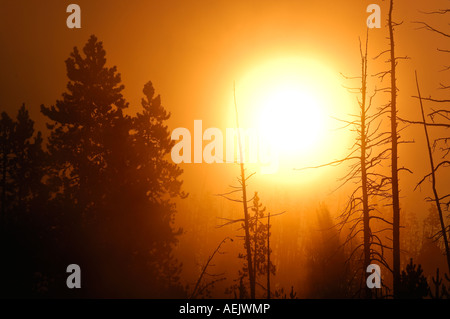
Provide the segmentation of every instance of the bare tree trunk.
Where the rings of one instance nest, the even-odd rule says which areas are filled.
[[[258,268],[257,261],[257,253],[258,227],[259,207],[255,207],[256,211],[255,212],[254,237],[253,235],[254,245],[254,251],[253,260],[254,260],[253,264],[255,280],[255,286],[256,284],[256,280]]]
[[[244,164],[244,160],[242,146],[238,115],[236,99],[235,88],[234,89],[234,100],[236,115],[236,122],[238,133],[239,146],[240,156],[240,160],[242,191],[243,202],[244,216],[245,240],[245,244],[247,253],[247,257],[248,269],[250,285],[251,299],[255,299],[255,279],[252,258],[250,242],[249,225],[249,221],[247,201],[246,181]]]
[[[384,114],[384,108],[375,112],[370,112],[373,100],[377,92],[376,88],[372,95],[368,95],[368,31],[367,29],[365,47],[360,43],[361,73],[359,77],[350,77],[343,75],[347,79],[361,79],[360,86],[349,88],[350,92],[361,94],[361,98],[358,98],[359,114],[355,115],[358,119],[354,121],[340,120],[348,125],[357,125],[357,140],[349,153],[345,158],[311,168],[339,165],[344,162],[355,160],[359,161],[350,166],[350,171],[340,180],[344,180],[340,187],[351,181],[356,180],[355,184],[359,185],[352,193],[342,213],[338,216],[340,220],[338,225],[340,233],[347,224],[351,226],[343,245],[352,244],[355,237],[362,233],[364,242],[358,244],[355,248],[351,247],[351,251],[347,263],[357,251],[362,250],[362,254],[358,254],[358,262],[362,271],[361,278],[365,278],[367,267],[375,260],[390,270],[384,255],[384,248],[390,249],[392,248],[384,245],[379,237],[371,231],[370,224],[371,220],[375,218],[379,221],[391,225],[392,223],[381,217],[371,214],[375,205],[370,203],[369,199],[378,196],[389,196],[386,184],[389,178],[377,173],[372,172],[381,162],[387,159],[385,150],[373,155],[373,150],[389,143],[390,132],[377,134],[380,124],[372,125]],[[359,287],[358,294],[369,299],[374,296],[373,291],[366,286],[364,280],[364,284]]]
[[[271,295],[270,288],[270,212],[268,212],[268,221],[267,239],[267,299],[270,299],[270,293]]]
[[[367,78],[367,58],[368,36],[367,32],[366,40],[365,53],[361,52],[362,64],[362,79],[361,92],[362,96],[361,103],[361,147],[360,151],[361,157],[360,161],[361,171],[363,214],[364,251],[364,274],[371,261],[371,242],[370,219],[369,213],[368,192],[367,178],[366,159],[367,144],[366,111]],[[372,297],[371,289],[366,286],[365,291],[365,297],[369,299]]]
[[[228,239],[232,241],[234,241],[229,237],[227,237],[222,240],[214,251],[213,253],[208,259],[204,267],[203,268],[201,273],[191,294],[190,299],[192,299],[196,297],[196,294],[198,291],[199,286],[202,279],[210,263],[213,259],[216,253],[219,252],[220,249],[222,244]]]
[[[446,228],[443,217],[442,209],[441,207],[439,198],[436,187],[436,180],[435,167],[433,159],[432,150],[430,143],[426,121],[422,101],[422,99],[419,87],[417,75],[417,70],[415,74],[417,90],[420,103],[423,125],[425,133],[427,144],[429,158],[431,171],[432,183],[432,188],[436,205],[438,210],[441,229],[445,247],[448,267],[449,273],[450,275],[450,253]]]
[[[395,299],[398,295],[400,280],[400,215],[398,169],[398,145],[397,122],[397,106],[396,101],[397,97],[396,74],[396,63],[394,37],[394,23],[392,19],[393,7],[393,0],[390,0],[390,5],[388,22],[389,28],[390,52],[390,62],[391,66],[390,70],[391,76],[391,143],[391,173],[392,193],[393,215],[393,275],[394,297]]]

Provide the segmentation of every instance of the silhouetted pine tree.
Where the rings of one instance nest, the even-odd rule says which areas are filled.
[[[42,137],[41,132],[37,132],[35,137],[34,122],[29,118],[29,114],[24,105],[18,111],[16,121],[12,120],[7,113],[3,112],[0,119],[1,159],[1,209],[2,219],[16,220],[19,218],[18,211],[23,214],[30,211],[29,206],[33,199],[38,195],[33,192],[41,181],[43,174],[42,162],[44,158],[44,154],[42,148]],[[8,209],[12,215],[8,216]]]
[[[406,272],[403,270],[401,274],[399,285],[399,289],[397,292],[397,298],[406,299],[420,299],[425,297],[428,295],[429,287],[426,279],[423,274],[423,270],[419,264],[416,270],[416,264],[413,264],[413,260],[411,258],[409,263],[406,268]]]
[[[443,283],[443,279],[439,274],[439,268],[437,268],[436,270],[436,274],[435,278],[433,275],[432,280],[432,282],[434,286],[434,291],[432,290],[430,286],[429,293],[430,297],[433,299],[439,299],[450,298],[450,296],[448,292],[448,290],[445,283]],[[450,281],[447,276],[447,281]]]
[[[62,217],[67,254],[64,262],[76,263],[85,268],[86,293],[90,296],[115,297],[129,297],[174,296],[184,294],[179,284],[180,265],[173,257],[171,251],[179,231],[172,230],[176,205],[171,201],[175,197],[182,196],[180,176],[182,171],[166,157],[173,145],[165,122],[170,116],[161,105],[159,96],[154,97],[154,90],[150,81],[144,88],[143,110],[134,117],[126,116],[123,111],[129,106],[122,94],[124,87],[116,67],[106,67],[106,51],[95,36],[91,36],[83,50],[84,56],[75,48],[66,62],[68,79],[67,92],[51,107],[41,107],[42,112],[53,122],[47,125],[51,130],[48,147],[53,165],[50,182],[55,191],[55,208]]]
[[[0,265],[1,281],[0,288],[0,294],[9,297],[33,297],[33,275],[38,271],[41,257],[44,251],[42,247],[43,239],[48,233],[50,224],[44,219],[44,208],[47,197],[46,189],[42,183],[45,171],[43,164],[45,157],[42,147],[42,139],[40,131],[35,134],[34,125],[24,105],[18,111],[16,120],[11,119],[7,113],[3,112],[0,121],[0,170],[1,174],[0,183],[1,190],[0,249],[2,253],[2,261]]]
[[[249,233],[251,252],[253,260],[253,265],[255,272],[255,282],[267,292],[267,288],[259,281],[259,277],[267,278],[267,273],[275,275],[276,271],[276,267],[268,258],[269,249],[267,245],[267,239],[270,234],[270,227],[267,223],[266,208],[261,203],[257,192],[254,193],[253,200],[253,204],[250,208],[252,213],[249,216]],[[247,259],[247,255],[245,254],[239,254],[239,258],[244,259],[244,265],[239,274],[240,277],[246,277],[248,273]]]
[[[1,196],[1,214],[0,218],[2,227],[2,231],[3,230],[6,219],[7,212],[11,211],[10,206],[12,202],[13,192],[13,182],[10,177],[12,164],[10,158],[14,148],[13,145],[13,139],[15,128],[15,124],[11,118],[9,117],[7,113],[3,112],[1,115],[0,126],[1,157],[1,185],[2,189]]]
[[[55,106],[41,108],[42,113],[53,122],[47,125],[51,132],[48,145],[48,149],[54,165],[54,175],[59,177],[57,181],[64,195],[64,199],[71,202],[77,212],[91,223],[101,214],[99,209],[104,202],[103,194],[108,187],[111,178],[107,171],[112,169],[107,160],[112,156],[119,156],[111,153],[124,141],[116,139],[128,135],[131,120],[123,115],[123,110],[129,106],[121,93],[124,87],[121,83],[121,78],[115,67],[111,68],[106,67],[106,53],[101,42],[96,39],[93,35],[83,49],[85,57],[83,57],[76,46],[66,62],[68,81],[67,88],[68,92],[63,93],[62,100],[58,100]]]

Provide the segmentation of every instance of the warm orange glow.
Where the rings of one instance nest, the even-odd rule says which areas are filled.
[[[336,131],[340,124],[333,117],[342,117],[342,114],[355,112],[353,103],[348,93],[342,86],[342,80],[339,76],[339,72],[313,59],[300,57],[288,57],[270,60],[264,63],[258,64],[245,75],[237,84],[237,94],[242,127],[254,127],[259,133],[259,137],[270,144],[279,155],[280,167],[277,178],[284,172],[291,176],[293,167],[301,167],[333,160],[346,153],[351,136],[347,131]]]
[[[0,1],[1,40],[0,61],[0,252],[0,299],[151,299],[170,316],[217,316],[255,313],[283,318],[306,310],[292,299],[430,299],[450,297],[450,248],[450,189],[450,0],[304,1],[285,0],[273,1],[121,1],[117,0],[41,1]],[[281,308],[291,314],[279,314]]]

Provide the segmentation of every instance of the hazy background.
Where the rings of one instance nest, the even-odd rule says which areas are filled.
[[[104,43],[109,66],[117,65],[125,87],[124,95],[130,103],[129,113],[134,113],[134,106],[139,105],[143,84],[151,79],[166,109],[172,113],[170,128],[187,127],[193,132],[193,120],[202,119],[204,127],[226,128],[234,116],[232,103],[233,81],[239,84],[249,71],[270,60],[287,56],[313,57],[323,62],[336,74],[358,75],[360,68],[358,37],[365,38],[366,5],[377,2],[382,8],[383,28],[370,30],[370,57],[387,49],[387,29],[384,24],[387,13],[387,1],[251,1],[201,1],[75,1],[81,8],[83,28],[70,30],[66,26],[66,7],[71,1],[50,0],[40,1],[12,1],[0,0],[0,109],[13,116],[20,105],[25,103],[38,128],[46,135],[44,118],[40,113],[40,104],[53,105],[64,91],[67,81],[64,61],[75,46],[82,47],[92,33]],[[335,216],[347,198],[345,188],[329,194],[338,185],[336,179],[344,174],[342,168],[327,168],[311,172],[294,172],[288,167],[290,178],[256,175],[249,183],[249,192],[258,191],[263,204],[272,212],[288,212],[273,220],[274,262],[277,266],[279,275],[275,281],[282,286],[301,285],[301,274],[295,283],[282,275],[295,271],[302,272],[293,252],[302,240],[303,225],[313,221],[320,202],[324,202]],[[238,235],[238,226],[216,229],[221,222],[216,217],[238,217],[241,212],[240,204],[232,204],[214,195],[228,190],[228,185],[235,184],[239,166],[231,164],[184,164],[184,189],[191,195],[179,205],[176,223],[185,229],[176,252],[184,267],[185,281],[194,282],[200,267],[225,235]],[[423,95],[439,96],[438,85],[446,79],[441,70],[447,61],[446,56],[436,51],[440,44],[438,35],[419,29],[412,21],[420,20],[433,21],[431,17],[418,12],[444,8],[448,1],[397,1],[395,11],[396,20],[404,24],[396,29],[397,55],[411,58],[400,62],[398,75],[399,99],[398,107],[400,117],[419,120],[419,104],[410,96],[415,94],[414,69],[419,72]],[[400,165],[412,169],[414,176],[403,172],[400,177],[402,211],[415,212],[421,219],[428,213],[428,206],[422,199],[430,193],[429,184],[414,193],[414,187],[428,169],[422,128],[409,127],[401,134],[404,139],[416,141],[400,147]],[[242,242],[238,241],[223,247],[228,254],[217,259],[218,272],[225,271],[233,275],[240,266],[235,258],[237,247],[241,248]],[[368,66],[375,72],[382,71],[384,58]],[[436,28],[449,22],[433,17]],[[351,139],[342,140],[342,150],[351,145]],[[329,159],[337,159],[343,153],[329,153]],[[342,105],[336,102],[336,113],[341,114]],[[376,77],[371,82],[383,88]],[[442,186],[448,186],[445,177],[441,177]],[[324,158],[318,158],[316,164],[324,163]],[[386,101],[386,94],[379,99]],[[356,109],[356,104],[347,107]]]

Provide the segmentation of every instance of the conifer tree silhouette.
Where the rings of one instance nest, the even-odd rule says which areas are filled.
[[[67,216],[64,222],[67,229],[71,229],[72,238],[68,240],[77,257],[89,266],[86,275],[91,282],[92,290],[86,292],[91,296],[130,297],[159,296],[183,296],[184,292],[179,283],[181,264],[174,259],[172,249],[182,229],[173,229],[176,208],[173,198],[185,198],[180,177],[182,170],[168,159],[173,143],[166,122],[171,114],[162,106],[160,96],[156,96],[151,81],[144,85],[142,107],[134,117],[124,114],[129,105],[122,94],[124,87],[116,67],[107,67],[106,54],[102,42],[92,35],[82,50],[84,55],[75,47],[66,63],[68,79],[67,90],[53,107],[41,107],[41,112],[52,121],[47,125],[51,131],[48,148],[52,163],[51,174],[51,185],[55,190],[55,204]]]
[[[413,260],[411,258],[409,263],[406,268],[406,271],[402,271],[399,284],[399,288],[397,292],[397,298],[406,299],[420,299],[425,297],[428,295],[429,287],[426,279],[424,275],[420,264],[416,269],[416,264],[413,264]]]
[[[48,235],[50,230],[49,223],[45,218],[45,203],[47,199],[46,188],[42,182],[45,172],[44,162],[45,156],[42,146],[42,138],[41,133],[34,130],[34,121],[30,119],[28,111],[23,104],[18,111],[17,116],[14,120],[5,112],[1,113],[0,126],[0,170],[1,174],[0,183],[0,204],[1,208],[0,217],[0,246],[3,261],[0,266],[0,271],[2,275],[2,284],[0,288],[0,295],[8,297],[33,297],[33,277],[38,267],[40,256],[46,250],[43,246],[44,240]]]

